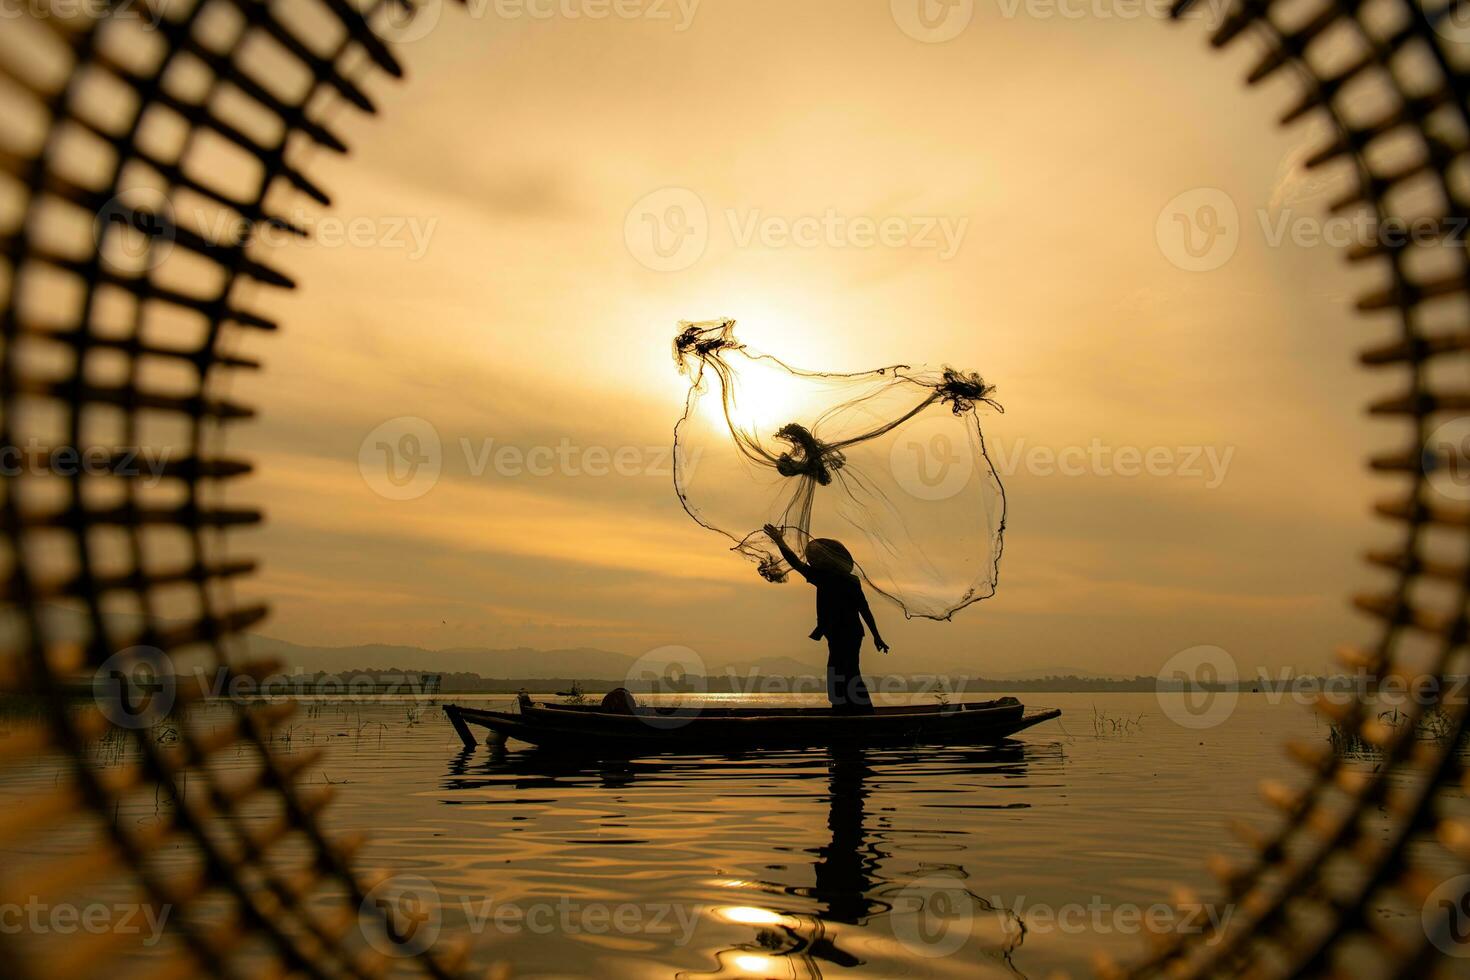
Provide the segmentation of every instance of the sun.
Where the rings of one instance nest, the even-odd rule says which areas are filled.
[[[771,362],[755,361],[748,364],[742,364],[731,400],[732,422],[764,440],[773,437],[777,430],[790,423],[795,422],[809,427],[815,420],[811,418],[814,408],[791,377]]]

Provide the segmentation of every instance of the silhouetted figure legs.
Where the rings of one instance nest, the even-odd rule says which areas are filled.
[[[868,691],[860,672],[859,659],[862,635],[846,638],[828,637],[829,657],[827,668],[827,691],[830,704],[838,711],[858,713],[872,712],[873,707]]]

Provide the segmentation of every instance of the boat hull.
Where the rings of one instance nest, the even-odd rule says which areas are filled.
[[[659,710],[641,708],[633,713],[612,713],[589,707],[524,703],[518,713],[445,705],[444,711],[468,749],[478,744],[472,728],[483,728],[503,739],[513,739],[541,746],[597,754],[734,751],[838,745],[984,744],[998,742],[1061,714],[1058,709],[1029,712],[1015,698],[977,704],[886,707],[867,714],[843,714],[824,709],[730,709],[726,708]]]

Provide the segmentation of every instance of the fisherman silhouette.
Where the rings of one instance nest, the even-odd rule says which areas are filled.
[[[789,565],[816,588],[817,625],[809,637],[814,640],[826,639],[829,653],[827,668],[827,695],[833,709],[844,712],[872,712],[873,706],[860,671],[860,651],[864,635],[863,622],[871,630],[874,644],[881,653],[890,650],[882,637],[863,591],[861,581],[854,572],[854,561],[848,549],[839,541],[823,538],[812,538],[805,548],[806,560],[799,558],[786,542],[782,529],[768,523],[764,529]]]

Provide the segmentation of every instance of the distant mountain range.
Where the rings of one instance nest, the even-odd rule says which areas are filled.
[[[340,674],[344,672],[397,670],[476,675],[507,680],[561,678],[603,682],[629,678],[640,658],[598,648],[538,649],[524,647],[501,649],[463,647],[437,650],[411,645],[373,644],[334,647],[298,644],[258,634],[246,634],[247,647],[253,657],[279,661],[287,672]],[[762,677],[822,677],[825,671],[823,651],[813,644],[810,659],[776,656],[704,665],[709,676]],[[1014,682],[1059,677],[1102,679],[1108,677],[1069,666],[1055,666],[1008,673],[985,671],[985,677]],[[78,615],[69,609],[49,605],[44,612],[49,627],[65,638],[80,639],[87,634]],[[976,674],[977,667],[952,665],[917,673]],[[118,616],[118,630],[127,633],[139,628],[126,620],[137,618]],[[870,656],[864,665],[876,673],[885,667],[883,659]]]
[[[252,634],[247,642],[253,655],[278,660],[294,671],[337,673],[354,670],[391,669],[478,674],[485,678],[520,679],[566,678],[593,681],[626,679],[635,670],[639,657],[593,648],[547,650],[521,647],[509,649],[461,648],[434,650],[419,647],[381,644],[340,647],[306,646]],[[704,665],[711,676],[760,677],[823,677],[825,672],[824,650],[814,649],[810,661],[778,656]],[[1006,673],[985,671],[985,677],[1008,681],[1026,681],[1057,677],[1104,679],[1102,675],[1071,667],[1058,666]],[[949,668],[918,673],[976,674],[976,668]],[[864,661],[869,670],[877,673],[885,666],[881,657],[869,657]]]
[[[636,658],[615,652],[591,648],[544,650],[524,647],[511,649],[461,648],[434,650],[415,646],[375,644],[338,647],[307,646],[251,634],[247,642],[252,655],[281,661],[289,670],[334,673],[353,671],[398,669],[447,673],[470,673],[509,679],[557,677],[610,679],[626,677],[636,664]]]
[[[1018,681],[1062,677],[1073,677],[1091,679],[1118,679],[1123,675],[1101,674],[1083,669],[1069,666],[1049,666],[1042,668],[1035,668],[1022,671],[1005,673],[1001,672],[987,672],[986,676],[996,679]]]

